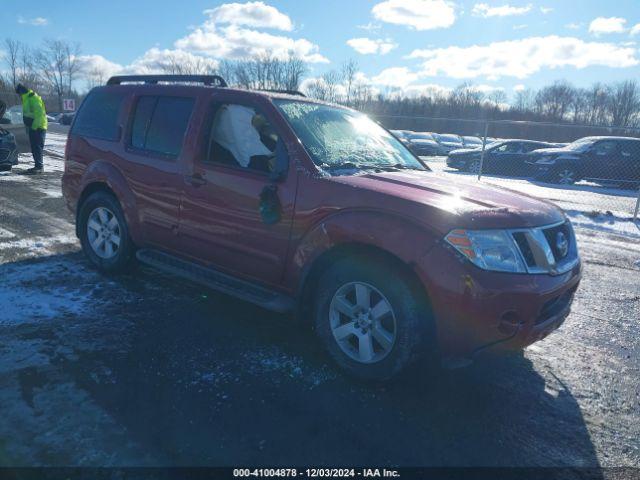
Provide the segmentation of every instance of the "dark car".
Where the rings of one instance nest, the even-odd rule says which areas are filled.
[[[571,223],[560,209],[549,203],[488,185],[470,185],[433,173],[387,131],[361,113],[345,107],[318,102],[295,94],[231,89],[217,76],[151,76],[112,77],[106,86],[93,89],[83,101],[68,137],[62,188],[67,205],[76,216],[76,231],[89,261],[104,272],[115,273],[129,268],[133,259],[275,311],[294,313],[284,318],[311,326],[338,366],[361,378],[386,379],[396,374],[412,360],[427,357],[452,362],[471,359],[479,352],[504,348],[519,349],[548,335],[565,320],[581,277],[581,267]]]
[[[611,183],[631,188],[638,188],[640,184],[640,139],[627,137],[585,137],[561,148],[552,148],[534,151],[530,156],[529,162],[534,170],[534,176],[541,180],[559,184],[572,184],[583,179],[604,183]]]
[[[64,113],[60,114],[57,118],[57,121],[62,125],[71,125],[75,116],[75,112],[71,112],[69,113]]]
[[[447,154],[454,150],[464,148],[462,137],[454,134],[433,134],[434,140],[441,146],[443,150],[443,154]]]
[[[537,149],[546,148],[554,145],[550,143],[524,140],[509,140],[495,142],[485,146],[484,159],[482,165],[482,172],[511,176],[525,176],[529,174],[531,168],[526,162],[530,160],[529,153]],[[460,149],[450,152],[447,161],[447,166],[463,171],[475,173],[479,173],[481,163],[482,147],[471,149]]]
[[[18,163],[18,155],[15,137],[12,133],[0,126],[0,171],[6,171],[11,170],[12,167]],[[6,104],[0,101],[0,124],[5,123],[9,124],[10,120],[4,117],[6,110]]]
[[[407,146],[414,154],[421,157],[424,156],[440,156],[445,155],[445,152],[440,144],[432,140],[421,139],[419,140],[414,140],[408,143]]]

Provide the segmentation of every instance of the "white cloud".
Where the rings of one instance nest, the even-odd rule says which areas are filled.
[[[513,89],[516,92],[521,92],[526,90],[528,88],[523,84],[518,84],[514,86]]]
[[[526,24],[521,24],[517,25],[514,25],[513,28],[515,30],[521,30],[526,28],[529,26]]]
[[[379,39],[372,39],[364,37],[359,38],[354,38],[347,41],[346,43],[359,53],[364,55],[371,54],[377,54],[384,55],[388,53],[398,46],[390,39],[383,40]]]
[[[554,8],[550,7],[545,7],[541,6],[540,9],[541,13],[545,15],[550,13],[554,11]]]
[[[640,23],[637,24],[631,28],[630,33],[631,36],[634,36],[640,34]]]
[[[305,39],[295,39],[285,36],[267,33],[243,26],[289,30],[293,27],[290,19],[273,7],[268,6],[261,2],[252,2],[245,4],[225,4],[212,10],[204,11],[208,16],[204,23],[184,37],[177,40],[174,45],[176,49],[200,54],[214,58],[244,59],[266,54],[282,58],[293,54],[310,63],[328,63],[327,59],[319,53],[319,47]]]
[[[21,24],[35,26],[46,26],[50,23],[48,19],[43,17],[25,18],[19,15],[18,19],[18,23]]]
[[[369,31],[376,31],[381,29],[381,25],[370,22],[369,23],[361,25],[357,25],[357,28],[362,30]]]
[[[159,73],[169,71],[173,65],[180,65],[195,68],[200,72],[205,71],[215,71],[219,64],[218,60],[195,55],[189,52],[180,50],[160,49],[154,47],[145,52],[142,56],[137,58],[129,65],[124,68],[127,73],[140,74]]]
[[[598,17],[591,22],[589,26],[589,32],[596,35],[615,33],[622,33],[625,29],[626,19],[619,17]]]
[[[376,85],[392,87],[406,87],[418,79],[418,74],[410,71],[407,67],[393,67],[385,69],[376,76],[371,78],[371,82]]]
[[[82,55],[78,57],[78,62],[82,71],[86,74],[90,74],[99,73],[104,76],[104,80],[105,80],[114,75],[121,74],[125,68],[121,65],[110,61],[100,55],[95,54],[93,55]]]
[[[188,52],[177,50],[161,49],[154,47],[147,51],[128,65],[123,65],[110,61],[99,54],[78,56],[80,67],[85,74],[100,74],[106,80],[113,75],[126,74],[140,74],[167,73],[175,65],[194,68],[199,72],[213,71],[220,65],[217,60],[194,55]]]
[[[475,15],[485,17],[493,17],[497,16],[500,17],[527,14],[532,8],[531,3],[523,7],[517,7],[506,4],[501,6],[492,7],[485,3],[478,3],[473,6],[472,13]]]
[[[609,43],[595,42],[588,42],[572,37],[561,37],[553,35],[545,37],[533,37],[511,41],[496,42],[486,45],[476,45],[468,47],[451,47],[436,49],[414,50],[408,58],[417,58],[425,60],[422,66],[421,76],[429,76],[444,75],[458,79],[484,77],[493,80],[502,77],[525,78],[543,69],[553,69],[563,67],[574,67],[580,69],[595,65],[616,68],[624,68],[639,65],[635,49]]]
[[[208,15],[212,23],[238,25],[258,28],[271,28],[285,31],[289,31],[293,30],[293,23],[289,17],[281,12],[279,10],[260,1],[242,3],[228,3],[212,9],[205,10],[204,13]]]
[[[583,24],[582,23],[572,22],[565,25],[565,28],[573,30],[577,30],[582,28]]]
[[[428,30],[440,28],[448,28],[455,22],[456,16],[454,7],[449,1],[443,0],[385,0],[375,5],[372,9],[373,16],[378,20],[388,23],[402,25],[418,30]]]

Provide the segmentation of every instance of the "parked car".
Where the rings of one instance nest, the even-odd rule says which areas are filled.
[[[606,183],[612,183],[633,188],[640,186],[640,139],[627,137],[585,137],[561,148],[551,148],[533,151],[528,161],[534,170],[534,176],[541,180],[561,184],[572,184],[582,179]]]
[[[433,136],[435,141],[443,147],[444,154],[447,154],[453,150],[464,148],[463,142],[461,137],[457,135],[449,134],[434,134]]]
[[[71,125],[75,116],[75,112],[70,112],[68,113],[64,113],[59,116],[57,120],[60,124],[65,125]]]
[[[512,176],[525,176],[530,174],[531,168],[526,162],[530,160],[529,153],[537,149],[552,147],[550,143],[525,140],[511,140],[507,141],[498,141],[485,146],[484,160],[482,164],[483,173],[491,173]],[[463,171],[475,173],[480,172],[482,149],[475,148],[473,149],[462,149],[450,151],[447,161],[447,166]]]
[[[134,260],[279,312],[294,312],[291,318],[312,327],[334,361],[349,374],[368,379],[388,379],[418,358],[438,358],[446,362],[467,361],[484,351],[519,349],[546,336],[564,322],[582,275],[572,224],[560,209],[550,203],[485,184],[470,185],[434,174],[388,132],[360,112],[286,93],[232,89],[218,76],[150,76],[115,77],[87,94],[69,134],[62,185],[65,201],[76,217],[76,231],[88,260],[103,272],[114,273],[128,269]]]
[[[4,128],[0,127],[0,171],[4,171],[11,170],[12,166],[18,163],[17,147],[14,135]],[[6,104],[0,100],[0,120],[4,120],[1,124],[6,124],[10,123],[8,118],[5,117],[6,111]]]
[[[462,138],[464,148],[481,148],[483,144],[483,139],[479,137],[469,136],[464,136],[460,137]]]
[[[441,156],[445,154],[445,152],[442,146],[436,142],[432,140],[425,140],[421,139],[412,141],[406,146],[417,156]]]

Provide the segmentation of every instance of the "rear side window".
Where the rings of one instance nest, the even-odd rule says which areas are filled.
[[[137,149],[170,157],[176,157],[180,154],[191,114],[195,103],[193,98],[175,97],[142,96],[138,101],[135,110],[131,132],[131,146]]]
[[[123,100],[126,94],[122,92],[110,90],[100,90],[92,93],[85,99],[77,115],[74,125],[72,133],[78,135],[86,137],[115,141],[119,140],[119,134],[118,117]]]

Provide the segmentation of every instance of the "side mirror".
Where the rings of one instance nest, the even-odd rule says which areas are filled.
[[[272,182],[278,182],[283,180],[286,176],[288,171],[289,165],[289,157],[283,141],[279,138],[276,145],[275,156],[275,163],[274,168],[269,177]]]

